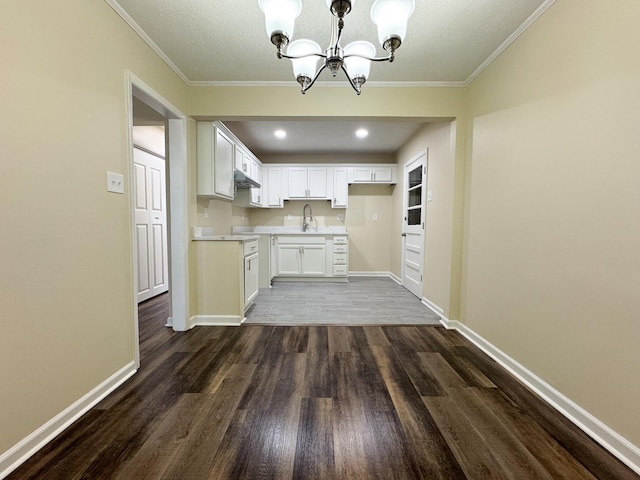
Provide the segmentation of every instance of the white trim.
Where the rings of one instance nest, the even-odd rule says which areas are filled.
[[[162,50],[146,33],[133,19],[115,0],[105,0],[108,5],[112,7],[117,14],[127,23],[156,54],[188,85],[190,84],[190,80],[186,76],[172,61]]]
[[[384,277],[389,278],[398,284],[402,286],[401,280],[398,276],[393,273],[389,271],[349,271],[348,274],[349,277],[376,277],[380,278]]]
[[[349,277],[390,277],[391,273],[387,271],[349,271],[348,274]]]
[[[39,428],[0,456],[0,479],[4,478],[17,468],[29,458],[78,419],[132,376],[136,371],[135,363],[132,361],[81,398]]]
[[[294,81],[188,81],[188,86],[201,87],[285,87],[289,88],[294,87],[299,87],[298,83]],[[421,87],[442,88],[462,88],[467,86],[466,81],[371,81],[367,81],[367,87],[419,88]],[[343,88],[350,85],[347,81],[320,81],[315,83],[316,86],[329,87],[339,87]]]
[[[401,278],[394,274],[395,273],[390,272],[389,275],[389,277],[399,285],[402,286],[402,282]]]
[[[443,309],[430,300],[423,296],[420,302],[426,306],[431,310],[438,315],[442,317],[444,316],[444,309]]]
[[[528,28],[550,7],[554,4],[556,0],[547,0],[537,8],[513,33],[482,63],[476,69],[463,83],[466,87],[518,38]]]
[[[241,316],[235,315],[196,315],[191,317],[190,322],[191,326],[240,326],[244,322],[245,318]]]
[[[188,293],[189,289],[188,260],[189,256],[188,199],[189,183],[187,149],[187,118],[181,111],[130,71],[126,71],[128,130],[127,140],[129,145],[129,191],[133,192],[133,171],[132,98],[135,90],[144,97],[143,101],[163,115],[167,120],[167,128],[165,132],[169,139],[169,150],[166,154],[169,162],[168,182],[170,253],[170,281],[172,326],[175,331],[188,330]],[[130,194],[131,229],[130,242],[132,254],[131,275],[132,279],[132,292],[137,292],[137,253],[134,236],[135,222],[133,212],[132,197]],[[134,311],[134,340],[136,365],[139,365],[138,321],[136,304]]]
[[[636,446],[557,390],[542,379],[502,351],[461,322],[447,320],[445,327],[456,330],[541,397],[549,404],[626,465],[635,472],[640,474],[640,448]]]

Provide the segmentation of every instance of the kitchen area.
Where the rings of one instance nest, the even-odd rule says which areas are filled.
[[[191,233],[191,272],[196,288],[192,288],[192,325],[241,325],[261,288],[270,288],[274,282],[316,282],[347,283],[350,275],[390,276],[389,235],[395,188],[399,173],[392,156],[387,154],[309,155],[261,155],[260,159],[222,122],[199,121],[196,130],[198,220]]]

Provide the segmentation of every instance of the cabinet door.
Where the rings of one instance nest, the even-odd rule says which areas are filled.
[[[240,146],[236,145],[235,150],[235,168],[242,171],[248,175],[250,174],[249,165],[249,161],[248,156],[243,150]]]
[[[258,182],[262,186],[258,188],[251,188],[250,190],[251,198],[250,203],[254,206],[262,206],[262,191],[263,193],[262,183],[263,177],[262,168],[257,162],[252,162],[251,168],[251,178]]]
[[[301,247],[298,245],[286,244],[277,246],[277,262],[278,266],[277,271],[278,275],[298,275],[301,271],[300,263],[301,257]]]
[[[327,171],[326,167],[308,167],[307,182],[308,197],[326,199],[327,197]]]
[[[347,168],[334,168],[333,172],[334,176],[334,189],[332,201],[332,208],[348,208],[348,191]]]
[[[378,167],[373,169],[373,181],[376,183],[392,183],[392,169],[389,167]]]
[[[266,195],[267,207],[283,207],[283,197],[281,192],[282,188],[281,179],[281,168],[267,168],[266,183],[266,187],[267,191]]]
[[[269,274],[269,283],[276,276],[277,268],[277,256],[276,237],[272,235],[270,238],[270,246],[269,253],[270,251],[269,261],[269,265],[270,269]]]
[[[244,304],[246,308],[250,303],[258,294],[259,272],[259,255],[257,252],[249,256],[245,257],[244,262],[245,266],[244,273]]]
[[[308,188],[307,177],[308,169],[305,167],[289,167],[289,198],[307,198],[308,196],[307,192]]]
[[[302,258],[301,273],[309,275],[320,275],[324,276],[326,273],[326,248],[324,244],[322,245],[302,245]]]
[[[233,171],[234,154],[235,146],[231,139],[224,134],[223,132],[216,128],[216,140],[214,156],[214,192],[219,195],[229,198],[233,198],[234,194]]]
[[[371,183],[373,180],[373,172],[372,168],[368,167],[355,167],[353,170],[353,183]]]

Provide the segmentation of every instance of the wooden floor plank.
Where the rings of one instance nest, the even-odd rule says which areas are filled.
[[[141,368],[137,374],[8,476],[8,480],[154,479],[328,479],[508,479],[640,479],[639,477],[459,334],[437,326],[280,326],[198,327],[186,332],[174,332],[164,326],[168,315],[168,296],[160,296],[140,305]],[[379,287],[368,289],[364,283],[349,293],[353,314],[366,318],[368,295],[385,295]],[[301,285],[290,303],[303,294],[311,313],[332,297],[343,295],[338,288],[317,292]],[[388,312],[376,312],[380,318]]]

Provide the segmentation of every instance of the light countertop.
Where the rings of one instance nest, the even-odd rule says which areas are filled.
[[[199,241],[235,241],[244,242],[259,239],[259,235],[243,234],[236,233],[229,235],[214,235],[214,227],[193,227],[192,236],[192,240]]]
[[[233,234],[245,235],[249,234],[260,235],[341,235],[348,235],[345,226],[337,226],[309,227],[309,231],[303,232],[300,227],[276,226],[234,226],[232,228]]]

